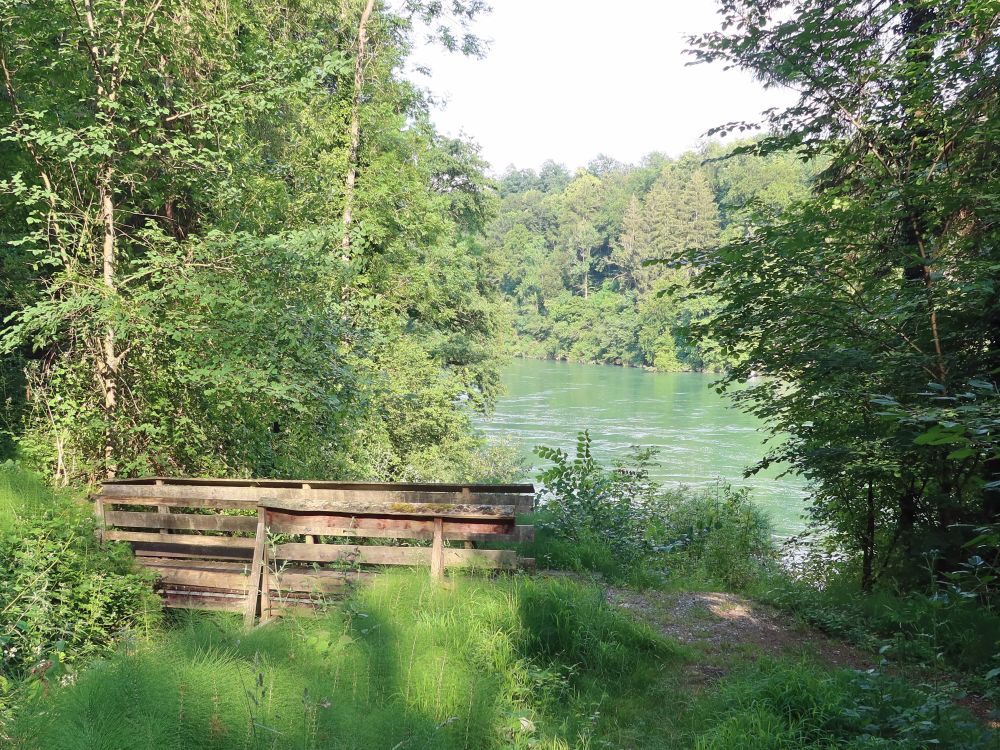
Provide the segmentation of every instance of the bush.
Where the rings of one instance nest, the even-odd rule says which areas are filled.
[[[803,581],[793,581],[780,574],[760,583],[755,594],[757,598],[791,612],[812,626],[831,634],[871,649],[887,643],[891,645],[894,656],[899,659],[930,664],[940,662],[974,673],[985,673],[993,663],[1000,639],[1000,615],[972,599],[942,590],[930,595],[919,592],[898,593],[887,589],[877,589],[866,596],[859,594],[856,577],[847,574],[830,579],[822,589]]]
[[[539,456],[552,462],[552,466],[539,474],[538,480],[544,488],[540,504],[543,509],[536,525],[553,532],[554,536],[577,542],[596,542],[610,550],[620,564],[625,566],[637,564],[649,555],[655,544],[648,534],[654,511],[656,487],[648,478],[647,464],[653,453],[647,450],[633,455],[629,461],[610,470],[600,466],[592,455],[589,431],[579,433],[574,459],[562,450],[543,447],[535,448]]]
[[[668,562],[684,575],[704,577],[733,589],[743,589],[755,581],[772,566],[775,555],[771,523],[766,514],[749,499],[748,491],[721,484],[717,492],[679,492],[672,495],[664,519],[664,535],[670,539],[666,546],[669,551]]]
[[[574,458],[562,450],[540,447],[535,452],[554,464],[537,476],[544,488],[537,517],[538,540],[524,551],[544,565],[580,571],[595,571],[614,581],[643,586],[664,582],[667,576],[691,578],[736,589],[746,587],[768,569],[774,558],[771,525],[765,513],[751,502],[747,491],[720,484],[716,491],[665,490],[648,478],[654,451],[636,448],[628,458],[609,469],[599,465],[592,455],[589,432],[580,433]]]
[[[102,547],[96,543],[92,518],[86,507],[68,496],[47,491],[38,481],[10,465],[0,471],[0,656],[0,688],[10,688],[27,679],[46,687],[52,679],[62,674],[66,663],[106,650],[128,631],[148,626],[159,614],[159,602],[146,579],[132,572],[131,553],[126,546],[113,544]]]

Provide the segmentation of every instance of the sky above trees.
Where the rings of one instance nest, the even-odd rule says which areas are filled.
[[[642,0],[613,7],[585,0],[495,0],[492,11],[475,24],[475,32],[491,42],[487,56],[480,61],[445,52],[437,45],[418,48],[414,62],[432,69],[433,79],[415,74],[416,80],[448,103],[433,116],[442,131],[454,135],[463,131],[482,146],[484,156],[498,173],[510,164],[536,168],[547,159],[554,159],[576,169],[600,153],[631,163],[652,151],[661,151],[674,156],[696,145],[707,129],[733,120],[752,120],[765,108],[791,103],[789,91],[766,90],[746,73],[716,65],[689,66],[686,37],[719,28],[715,0],[676,1]]]

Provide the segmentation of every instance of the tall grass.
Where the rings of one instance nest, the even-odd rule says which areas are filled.
[[[44,483],[36,476],[20,469],[12,462],[0,463],[0,533],[9,531],[23,524],[29,519],[36,517],[48,510],[63,506],[67,502],[68,496],[56,492]]]
[[[228,749],[261,748],[550,748],[586,747],[595,732],[607,737],[634,732],[634,726],[617,727],[614,714],[598,707],[615,705],[621,695],[661,695],[664,673],[679,673],[682,651],[607,606],[597,590],[571,582],[524,579],[463,579],[449,589],[434,586],[420,573],[387,574],[339,607],[317,618],[294,619],[243,633],[234,619],[223,616],[191,616],[157,640],[132,646],[83,672],[74,686],[61,689],[24,710],[11,731],[16,749],[79,750],[86,748]],[[645,732],[653,739],[628,746],[659,747],[668,725]]]
[[[880,672],[823,671],[811,664],[764,660],[741,671],[725,682],[718,694],[705,700],[699,707],[710,727],[695,740],[696,750],[861,750],[928,750],[932,748],[950,748],[966,750],[989,750],[997,747],[998,738],[966,713],[954,707],[943,694],[914,688]]]

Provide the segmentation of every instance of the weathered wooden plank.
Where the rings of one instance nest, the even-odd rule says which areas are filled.
[[[254,551],[251,566],[247,594],[246,608],[244,614],[244,628],[252,628],[256,614],[264,559],[265,549],[267,542],[266,514],[262,508],[258,509],[257,529],[253,547]]]
[[[140,495],[133,496],[102,496],[105,507],[122,506],[166,506],[172,508],[204,508],[234,510],[253,510],[258,506],[255,500],[233,500],[185,498],[151,497]]]
[[[121,511],[107,511],[105,515],[107,525],[132,528],[151,528],[193,530],[207,530],[239,532],[255,532],[257,520],[250,516],[237,516],[172,513],[152,513]]]
[[[202,547],[217,547],[254,549],[254,539],[225,536],[216,536],[180,534],[164,534],[152,532],[142,532],[111,530],[105,533],[105,539],[111,541],[143,542],[176,545],[186,544]]]
[[[413,565],[428,564],[430,559],[430,549],[413,547],[393,547],[358,545],[288,543],[276,546],[273,555],[274,559],[307,562],[341,562],[351,564],[403,565]]]
[[[184,560],[193,560],[214,561],[218,560],[237,561],[248,566],[252,558],[253,549],[242,547],[208,547],[196,544],[157,543],[149,542],[131,542],[133,552],[137,559],[143,558],[174,558]]]
[[[319,513],[334,513],[346,515],[441,517],[475,519],[513,519],[517,512],[514,505],[486,504],[471,504],[436,502],[372,501],[361,499],[332,499],[303,497],[284,500],[269,500],[262,503],[269,509]]]
[[[322,536],[349,536],[379,538],[428,539],[433,538],[434,518],[377,517],[344,514],[294,513],[289,511],[268,509],[268,528],[275,533],[324,535]],[[444,533],[446,539],[462,539],[464,533],[493,534],[510,534],[514,526],[513,519],[478,521],[444,519]]]
[[[106,510],[103,498],[99,496],[95,498],[93,510],[95,518],[97,539],[98,543],[102,543],[104,538],[104,533],[106,528],[106,524],[105,520]]]
[[[170,509],[168,505],[161,504],[157,506],[158,514],[166,514],[170,513]],[[170,532],[170,527],[164,527],[159,529],[160,533],[166,534]],[[154,481],[156,485],[162,485],[164,480],[158,479]]]
[[[481,533],[459,532],[449,532],[446,524],[444,534],[444,539],[450,541],[460,541],[486,543],[514,543],[534,540],[534,527],[530,525],[518,525],[508,529],[506,533]]]
[[[276,559],[310,562],[338,562],[350,564],[381,565],[430,565],[432,548],[404,547],[389,547],[358,545],[342,545],[289,543],[277,546],[274,553]],[[443,548],[443,566],[503,567],[508,568],[516,567],[516,552],[509,550],[472,550]]]
[[[157,573],[161,580],[164,587],[180,585],[222,589],[245,595],[247,591],[250,576],[237,572],[210,571],[176,567],[166,567],[147,565],[145,567]]]
[[[517,567],[517,553],[512,550],[457,549],[445,548],[443,552],[444,556],[444,566],[449,567],[469,567],[513,569]]]
[[[102,493],[105,499],[115,498],[117,503],[129,498],[160,498],[175,503],[181,500],[223,501],[264,503],[269,507],[282,507],[282,503],[292,500],[311,503],[350,503],[356,507],[365,505],[382,506],[397,504],[427,505],[508,506],[525,506],[530,504],[530,496],[492,492],[462,493],[423,489],[416,490],[337,488],[323,489],[312,485],[308,488],[266,487],[252,487],[179,484],[147,485],[105,484]],[[310,506],[296,505],[292,509],[306,509]]]
[[[249,574],[250,558],[245,561],[228,561],[145,556],[136,555],[135,563],[141,567],[162,568],[179,568],[241,574],[245,576]]]
[[[270,567],[270,561],[269,546],[265,535],[265,541],[262,558],[260,588],[260,622],[265,622],[272,617],[270,590],[272,573]]]
[[[244,610],[246,596],[242,595],[181,589],[168,589],[160,592],[164,599],[165,606],[172,608],[240,612]]]
[[[506,494],[521,494],[534,495],[535,485],[528,483],[502,484],[405,483],[349,482],[310,480],[240,479],[157,477],[143,477],[145,478],[109,480],[104,482],[104,486],[145,486],[154,485],[158,482],[167,485],[240,487],[283,488],[294,489],[308,487],[323,489],[392,490],[409,491],[462,492],[467,490],[471,493],[484,492]]]
[[[373,577],[372,573],[352,571],[315,570],[299,569],[299,573],[286,570],[272,572],[270,578],[270,589],[280,596],[280,592],[294,592],[323,594],[336,593],[343,590],[349,584],[369,580]]]

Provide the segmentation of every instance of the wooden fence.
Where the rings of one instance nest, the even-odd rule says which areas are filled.
[[[531,569],[535,561],[518,557],[514,550],[477,548],[481,544],[530,540],[534,527],[516,524],[516,516],[533,511],[534,489],[532,485],[375,484],[365,483],[147,478],[106,482],[94,506],[103,540],[129,542],[140,564],[156,573],[167,606],[243,612],[249,627],[259,612],[262,622],[285,611],[313,606],[318,600],[342,590],[346,583],[370,577],[382,565],[428,565],[434,578],[441,578],[446,568]],[[399,542],[430,541],[430,546],[400,546]],[[378,540],[396,540],[391,545]]]

